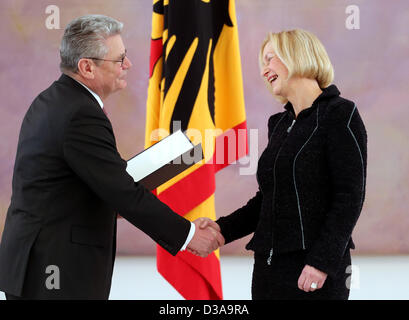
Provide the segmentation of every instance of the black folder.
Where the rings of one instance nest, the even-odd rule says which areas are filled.
[[[200,161],[204,158],[201,144],[193,145],[187,136],[180,130],[166,137],[155,144],[136,155],[127,161],[128,164],[127,169],[128,173],[134,178],[134,181],[143,184],[147,189],[152,190],[158,187]]]

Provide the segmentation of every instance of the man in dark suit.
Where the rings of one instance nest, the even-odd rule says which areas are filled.
[[[122,160],[117,150],[112,127],[103,110],[103,101],[112,93],[126,87],[125,75],[132,65],[126,55],[126,51],[121,37],[122,23],[106,16],[92,15],[73,20],[66,28],[60,48],[62,76],[35,99],[24,117],[20,133],[13,177],[12,196],[0,247],[0,290],[5,291],[7,299],[108,299],[109,295],[116,247],[116,212],[143,231],[172,255],[185,248],[204,257],[225,241],[214,224],[208,229],[195,228],[201,221],[190,222],[177,214],[129,176],[126,171],[126,161]]]

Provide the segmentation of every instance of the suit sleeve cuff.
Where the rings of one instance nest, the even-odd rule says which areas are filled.
[[[191,222],[191,227],[188,235],[186,240],[184,244],[180,250],[180,251],[184,251],[192,239],[195,233],[195,228],[196,230],[195,224]]]

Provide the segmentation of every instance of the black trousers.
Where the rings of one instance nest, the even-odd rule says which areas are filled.
[[[306,251],[300,251],[273,256],[271,261],[271,265],[267,265],[267,256],[255,254],[255,259],[252,282],[252,300],[347,300],[349,296],[349,282],[351,275],[349,266],[351,265],[351,257],[348,249],[340,264],[339,271],[336,277],[332,277],[328,276],[323,287],[312,292],[306,292],[298,288],[298,279],[305,265]]]

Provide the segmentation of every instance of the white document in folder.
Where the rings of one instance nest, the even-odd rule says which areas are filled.
[[[159,169],[184,153],[192,149],[193,145],[184,133],[180,130],[168,136],[129,160],[127,162],[127,172],[133,177],[135,182],[139,181],[155,171]]]

